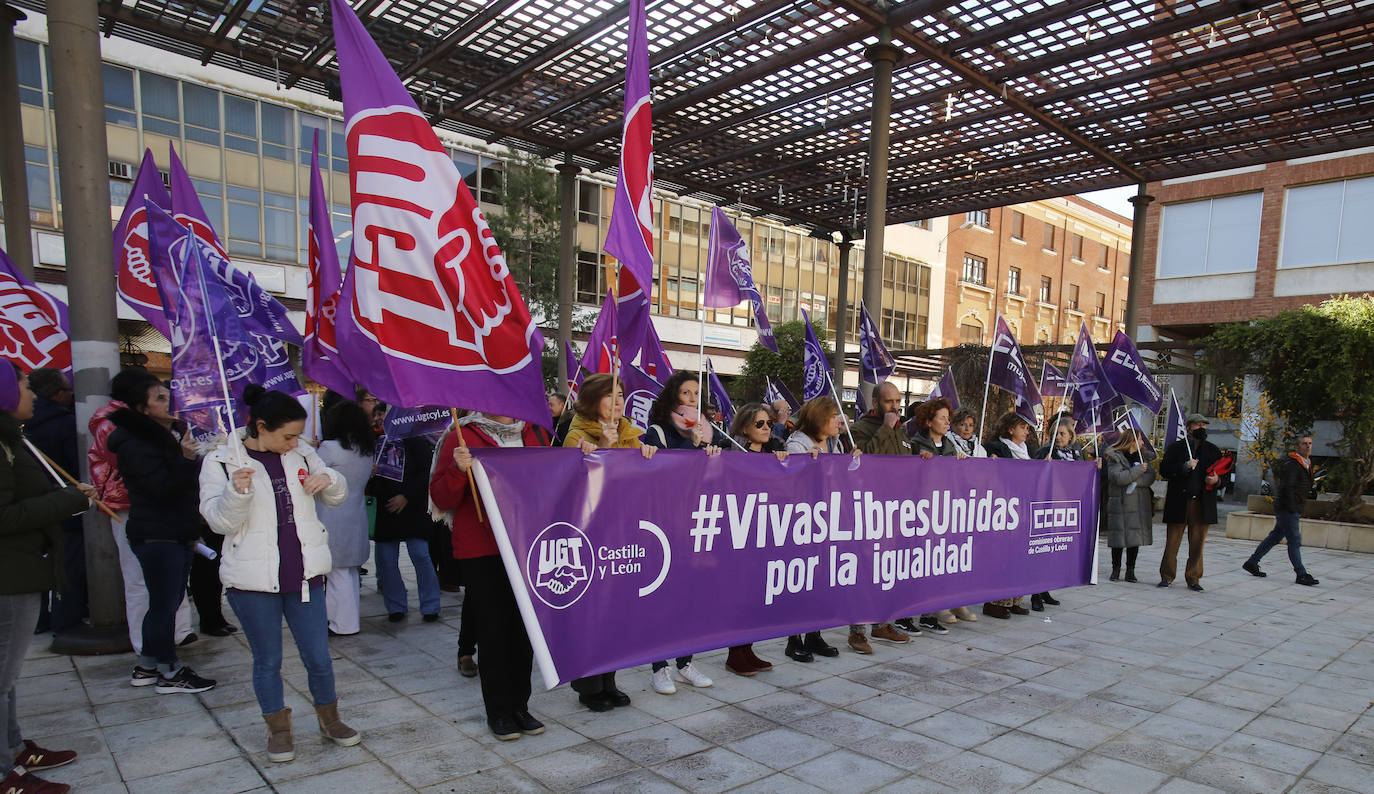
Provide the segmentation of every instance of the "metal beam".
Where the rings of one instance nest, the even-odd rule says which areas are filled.
[[[332,27],[324,28],[324,32],[315,46],[300,59],[300,64],[312,71],[320,69],[316,62],[323,57],[334,51],[334,41]],[[372,13],[385,0],[365,0],[354,10],[364,28],[367,28]],[[304,73],[295,69],[287,69],[283,68],[282,71],[294,74],[284,82],[284,87],[288,89],[293,88]],[[164,35],[170,35],[167,30],[163,30]],[[105,13],[102,6],[102,14]]]
[[[441,57],[449,54],[454,47],[515,4],[519,0],[498,0],[462,22],[441,40],[428,49],[422,54],[398,71],[398,77],[404,82],[432,64]]]
[[[224,41],[229,30],[240,21],[246,10],[253,0],[236,0],[230,11],[220,19],[220,24],[210,32],[215,41]],[[203,51],[201,57],[201,65],[206,66],[216,50],[207,47]]]

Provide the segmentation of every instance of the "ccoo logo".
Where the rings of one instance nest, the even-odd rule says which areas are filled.
[[[530,547],[526,563],[526,576],[531,589],[540,600],[553,609],[564,609],[573,605],[584,595],[590,583],[594,553],[590,541],[580,529],[566,522],[557,522],[545,528]]]

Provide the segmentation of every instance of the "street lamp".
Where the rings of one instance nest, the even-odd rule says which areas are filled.
[[[970,228],[976,225],[974,221],[966,220],[964,223],[945,234],[941,239],[937,245],[937,253],[942,252],[946,241],[954,232]]]

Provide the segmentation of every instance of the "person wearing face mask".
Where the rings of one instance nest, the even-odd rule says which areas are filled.
[[[1177,555],[1186,529],[1188,540],[1188,554],[1184,577],[1189,589],[1196,592],[1205,590],[1200,583],[1203,572],[1203,547],[1209,525],[1217,523],[1217,476],[1208,474],[1208,468],[1221,458],[1220,450],[1207,439],[1207,419],[1200,412],[1186,416],[1187,438],[1173,442],[1166,449],[1160,463],[1160,474],[1167,482],[1163,519],[1166,526],[1166,544],[1160,564],[1160,587],[1169,587],[1176,576]]]
[[[1314,486],[1311,456],[1314,440],[1310,434],[1303,434],[1298,438],[1295,450],[1284,459],[1278,470],[1278,486],[1275,498],[1275,524],[1273,529],[1260,543],[1241,568],[1257,577],[1267,576],[1259,567],[1260,560],[1279,542],[1286,540],[1287,552],[1299,585],[1314,586],[1320,583],[1305,570],[1301,557],[1300,519],[1308,497]]]
[[[250,411],[245,429],[207,454],[200,471],[200,510],[213,531],[225,536],[220,572],[228,600],[239,621],[252,653],[252,687],[268,730],[268,761],[285,763],[295,758],[290,709],[285,706],[282,676],[282,623],[285,618],[305,669],[321,736],[339,746],[355,746],[361,741],[360,734],[339,719],[333,667],[328,644],[328,620],[323,581],[333,568],[327,530],[319,518],[315,501],[331,507],[341,505],[347,496],[347,481],[340,473],[328,468],[313,448],[300,441],[305,429],[306,411],[294,397],[249,384],[242,396]]]
[[[730,444],[729,440],[715,430],[698,411],[699,385],[695,372],[678,371],[670,377],[651,407],[649,415],[650,426],[644,435],[644,442],[649,446],[666,449],[704,449],[707,455],[719,454],[721,448]],[[674,694],[677,690],[673,679],[702,688],[712,686],[713,681],[692,664],[692,655],[676,658],[676,666],[670,675],[667,661],[653,662],[651,687],[660,694]]]
[[[606,372],[587,376],[570,411],[573,417],[564,434],[562,446],[580,448],[586,455],[601,449],[624,448],[640,448],[646,457],[651,457],[655,448],[641,444],[640,437],[644,432],[624,416],[624,387]],[[595,713],[631,705],[631,698],[616,685],[616,670],[573,680],[570,687],[579,694],[579,702]]]

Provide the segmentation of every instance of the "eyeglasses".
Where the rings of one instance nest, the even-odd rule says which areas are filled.
[[[753,426],[758,429],[761,429],[765,427],[769,424],[767,420],[754,420]]]

